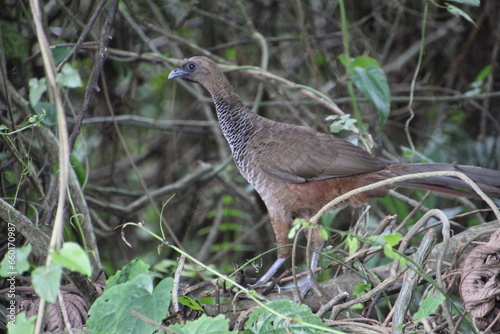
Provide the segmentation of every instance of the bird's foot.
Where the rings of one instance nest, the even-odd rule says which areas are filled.
[[[300,293],[300,298],[303,299],[312,287],[321,297],[322,293],[317,290],[317,285],[312,274],[308,273],[306,276],[302,277],[297,280],[297,286]],[[279,269],[286,260],[287,259],[280,259],[278,258],[273,264],[267,272],[254,284],[248,285],[251,289],[258,287],[263,286],[270,281],[272,277]],[[293,290],[296,288],[295,284],[292,282],[285,285],[281,287],[282,286],[275,285],[279,291],[288,291]],[[319,258],[319,253],[314,252],[312,256],[311,261],[311,268],[315,269],[317,266]],[[266,291],[272,289],[273,285],[272,283],[271,285]]]
[[[271,278],[279,269],[286,260],[286,258],[282,259],[278,258],[269,269],[256,283],[249,285],[248,286],[253,289],[254,288],[265,285]]]
[[[300,298],[303,299],[311,289],[311,288],[315,290],[320,296],[321,292],[316,291],[317,285],[314,278],[309,273],[305,276],[297,279],[297,284],[296,286],[294,282],[287,283],[286,285],[279,287],[283,291],[288,291],[295,290],[297,287],[299,294],[300,292]]]

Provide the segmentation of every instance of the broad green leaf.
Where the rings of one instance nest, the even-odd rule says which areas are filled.
[[[352,63],[353,68],[356,67],[366,68],[370,66],[372,66],[380,68],[380,66],[379,62],[375,59],[369,56],[359,56],[355,58]]]
[[[72,65],[68,63],[63,66],[63,67],[60,73],[57,74],[56,81],[62,85],[70,88],[74,88],[81,87],[82,85],[82,81],[78,72],[75,68],[71,66]]]
[[[0,264],[0,277],[7,277],[15,275],[21,275],[30,268],[28,257],[31,251],[31,244],[27,244],[26,246],[22,247],[8,248],[6,253],[3,259]]]
[[[226,334],[233,333],[229,331],[229,319],[225,318],[222,314],[215,317],[209,317],[203,314],[201,317],[193,321],[189,321],[184,325],[177,324],[167,327],[174,332],[180,334],[196,334],[200,333],[207,334]]]
[[[71,50],[71,47],[58,47],[56,48],[51,48],[51,53],[53,58],[56,65],[56,66],[68,55]],[[66,41],[62,40],[60,40],[55,42],[55,44],[62,44],[66,43]]]
[[[45,92],[47,88],[46,83],[46,79],[44,78],[39,79],[35,78],[31,78],[29,81],[29,99],[31,107],[34,108],[37,103],[39,102],[41,97]]]
[[[177,298],[179,303],[192,309],[204,312],[203,308],[194,300],[186,296],[181,296]]]
[[[245,327],[250,333],[263,333],[270,334],[293,333],[324,333],[322,331],[304,324],[307,323],[322,327],[324,326],[318,315],[312,313],[310,308],[305,305],[301,305],[289,300],[277,300],[267,303],[268,307],[288,318],[284,318],[270,312],[261,306],[251,313]]]
[[[380,129],[383,129],[390,112],[391,96],[389,86],[385,74],[381,68],[372,66],[369,66],[365,68],[355,67],[353,71],[352,78],[353,82],[356,86],[374,107],[378,115]]]
[[[392,233],[394,234],[382,235],[382,236],[385,241],[388,245],[392,247],[398,245],[402,239],[403,238],[402,234],[398,233]]]
[[[51,103],[43,101],[39,101],[33,108],[36,114],[43,117],[42,123],[48,126],[52,126],[57,124],[57,113],[55,105]]]
[[[89,311],[90,318],[87,323],[89,333],[121,333],[125,334],[132,333],[142,333],[146,334],[155,332],[156,328],[139,319],[131,314],[133,310],[158,324],[167,316],[173,285],[173,279],[169,277],[164,279],[153,289],[153,283],[151,273],[143,273],[135,276],[129,281],[115,285],[105,291],[95,302]]]
[[[419,310],[415,313],[413,317],[414,319],[414,323],[417,324],[421,320],[428,317],[437,310],[437,309],[443,302],[447,298],[440,292],[436,297],[434,294],[434,289],[432,289],[426,297],[425,299],[420,302]]]
[[[15,319],[11,321],[7,315],[7,332],[10,334],[20,334],[33,333],[35,328],[35,324],[36,316],[33,316],[27,319],[25,312],[21,312],[15,316]]]
[[[469,17],[471,16],[461,9],[455,6],[445,2],[447,10],[452,14],[458,17],[459,16],[463,17],[465,19],[477,27],[477,26],[473,20],[471,17]]]
[[[81,247],[81,246],[74,242],[65,242],[62,247],[59,251],[54,252],[53,257],[53,261],[72,271],[75,271],[87,276],[91,276],[91,265],[88,256],[85,252]]]
[[[62,273],[62,269],[61,265],[55,263],[51,263],[49,267],[42,266],[35,269],[32,273],[32,283],[36,293],[42,298],[51,303],[55,303],[57,295],[59,290]]]
[[[110,288],[116,285],[124,283],[131,280],[136,276],[147,273],[149,274],[149,265],[139,259],[134,259],[120,270],[118,270],[116,274],[112,276],[107,280],[107,284],[105,290],[105,291]]]

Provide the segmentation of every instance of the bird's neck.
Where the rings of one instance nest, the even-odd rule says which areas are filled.
[[[216,93],[212,94],[212,97],[214,101],[221,130],[229,144],[236,160],[239,153],[243,154],[245,149],[245,145],[251,137],[255,135],[253,127],[252,117],[255,116],[242,102],[234,92],[227,91],[220,95]]]

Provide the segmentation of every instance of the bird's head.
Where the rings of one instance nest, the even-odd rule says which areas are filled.
[[[217,66],[213,61],[208,58],[201,56],[197,56],[191,58],[185,59],[180,62],[177,68],[170,72],[168,79],[180,78],[189,81],[199,83],[205,85],[206,81],[210,79],[210,74],[216,74],[220,71]]]
[[[232,85],[228,81],[216,63],[206,57],[200,56],[196,56],[181,61],[176,69],[171,72],[168,77],[170,79],[179,78],[200,84],[207,89],[214,99],[225,99],[226,103],[233,104],[237,104],[241,103],[239,98]]]

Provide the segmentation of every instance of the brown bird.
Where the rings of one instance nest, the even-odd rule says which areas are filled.
[[[319,209],[340,195],[357,188],[396,176],[433,171],[455,171],[462,172],[478,184],[481,189],[491,195],[500,196],[500,171],[471,166],[466,166],[440,163],[422,164],[395,163],[378,158],[351,143],[328,134],[317,132],[302,126],[298,126],[269,120],[250,111],[242,102],[235,90],[215,63],[206,57],[200,56],[182,60],[178,67],[169,74],[169,79],[179,78],[200,84],[207,89],[213,99],[221,129],[230,146],[235,163],[243,176],[255,189],[267,207],[278,247],[291,243],[288,237],[294,218],[310,219]],[[393,186],[424,189],[460,196],[465,194],[455,188],[470,189],[462,180],[451,177],[433,177],[399,183]],[[291,254],[291,247],[278,248],[278,259],[253,287],[266,283]],[[360,206],[372,197],[386,196],[389,187],[350,197],[343,205]],[[316,230],[312,234],[312,245],[315,251],[311,263],[312,268],[316,267],[318,260],[318,252],[323,247],[324,241]],[[303,297],[312,286],[312,276],[300,285],[301,293]]]

